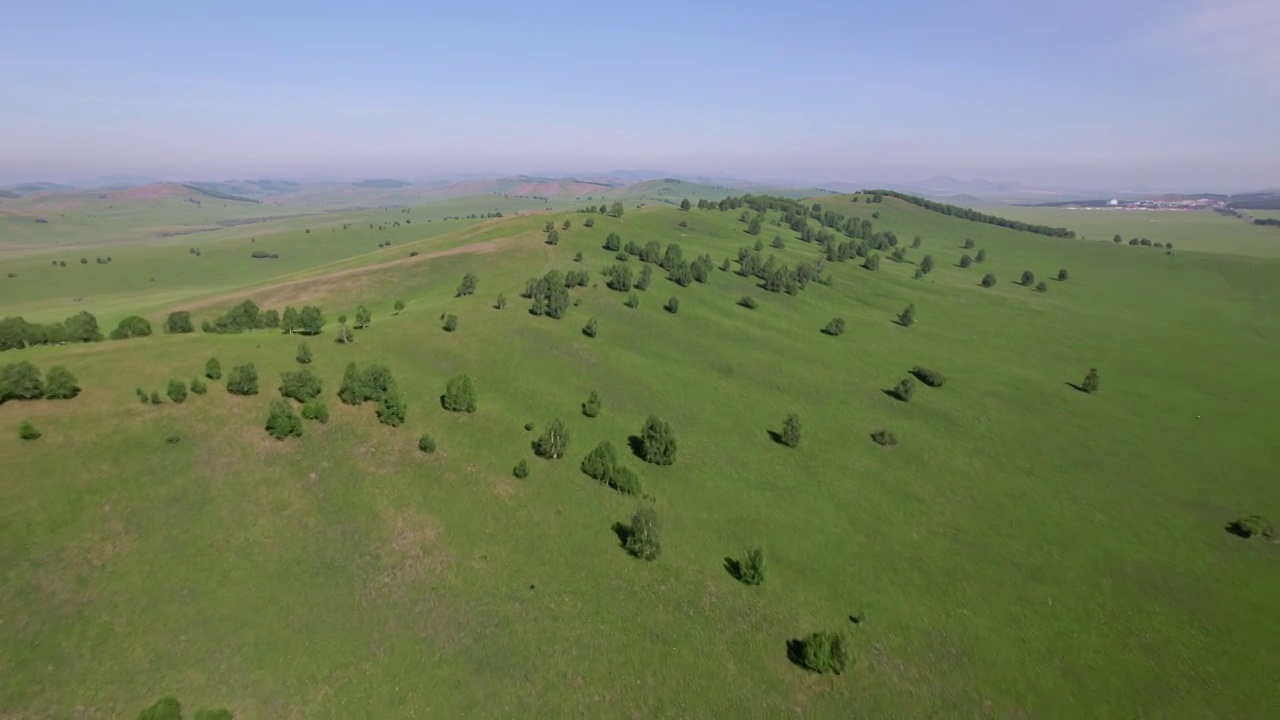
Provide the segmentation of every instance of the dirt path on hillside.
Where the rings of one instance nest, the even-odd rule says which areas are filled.
[[[250,297],[260,304],[279,304],[278,298],[286,297],[295,303],[301,302],[309,297],[305,287],[312,285],[330,286],[346,279],[384,269],[404,266],[439,258],[467,254],[488,254],[497,250],[502,241],[490,240],[414,256],[287,281],[206,298],[184,305],[185,309],[194,311],[216,306],[227,305]]]

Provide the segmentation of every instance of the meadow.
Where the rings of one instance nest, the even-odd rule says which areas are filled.
[[[555,717],[1270,717],[1280,712],[1280,617],[1276,613],[1278,544],[1230,535],[1224,525],[1252,512],[1280,518],[1274,431],[1280,416],[1274,363],[1280,338],[1280,256],[1241,220],[1201,227],[1131,234],[1174,241],[1174,252],[1091,241],[1129,229],[1067,223],[1091,240],[1059,240],[946,217],[896,200],[832,196],[813,201],[895,232],[908,251],[902,264],[883,256],[879,271],[833,261],[799,294],[773,293],[719,265],[756,241],[736,212],[628,205],[621,218],[558,211],[485,221],[416,222],[380,232],[343,218],[248,238],[111,248],[112,264],[52,267],[62,251],[30,251],[4,260],[19,276],[0,280],[4,312],[46,321],[90,309],[108,331],[124,314],[148,315],[158,332],[147,338],[0,352],[0,361],[68,366],[84,390],[73,400],[8,401],[0,405],[0,514],[0,718],[119,718],[171,693],[191,707],[227,706],[238,718]],[[708,283],[681,287],[659,270],[634,309],[599,273],[618,261],[602,245],[614,231],[625,241],[679,243],[687,260],[708,252],[716,263]],[[231,335],[158,333],[169,310],[211,319],[246,297],[272,309],[316,303],[329,318],[323,334],[308,338],[262,330]],[[333,417],[281,442],[263,432],[268,406],[301,341],[309,342]],[[404,426],[380,425],[370,405],[345,406],[334,396],[347,363],[386,363],[410,402]],[[530,277],[582,268],[592,273],[562,319],[534,316],[520,294]],[[847,635],[853,663],[842,675],[812,673],[788,659],[788,643],[820,629]],[[653,500],[625,496],[583,475],[580,460],[602,440],[612,441]],[[614,528],[644,505],[660,518],[662,552],[652,563],[628,556]],[[650,414],[671,423],[680,446],[673,466],[646,464],[627,448]],[[219,357],[225,377],[182,403],[140,404],[134,393],[201,376],[207,358]],[[763,225],[764,253],[792,265],[821,255],[770,214]],[[479,407],[473,414],[444,411],[438,398],[458,372],[475,378]],[[903,402],[887,394],[916,365],[938,370],[948,382]],[[571,433],[565,459],[536,458],[529,445],[557,417]],[[757,545],[768,557],[765,583],[745,586],[725,566]],[[252,361],[262,389],[250,398],[226,393],[225,372]],[[336,343],[336,317],[365,305],[374,317],[349,346]],[[771,439],[789,412],[803,423],[798,448]],[[580,406],[593,389],[604,397],[600,417],[585,418]],[[1089,367],[1099,368],[1099,393],[1076,390]],[[868,436],[883,427],[898,435],[897,447],[879,447]],[[1048,283],[1043,294],[1015,282],[1026,269]],[[466,272],[479,277],[476,294],[454,297]],[[44,434],[23,442],[15,429],[25,419]],[[988,259],[961,269],[958,258],[980,248]],[[926,253],[937,266],[920,280],[912,276]],[[848,325],[837,337],[819,331],[836,316]],[[918,311],[910,328],[894,321],[909,303]],[[279,260],[251,260],[250,250],[270,247]],[[416,447],[425,432],[439,443],[431,455]],[[559,244],[546,244],[545,221],[557,225]]]

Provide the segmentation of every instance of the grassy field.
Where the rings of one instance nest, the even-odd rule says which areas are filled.
[[[270,307],[319,302],[331,322],[310,344],[334,418],[282,443],[262,431],[269,402],[301,339],[276,333],[171,336],[5,352],[0,361],[68,366],[85,389],[77,399],[0,404],[0,509],[0,718],[119,718],[170,692],[192,707],[229,706],[238,718],[559,717],[1271,717],[1280,712],[1280,617],[1275,612],[1280,546],[1224,533],[1224,524],[1249,512],[1280,518],[1275,448],[1280,390],[1274,380],[1280,325],[1280,263],[1245,223],[1222,218],[1219,253],[1193,252],[1198,230],[1178,230],[1175,252],[1047,238],[944,217],[891,199],[872,207],[840,197],[821,202],[921,242],[938,267],[923,279],[886,257],[879,272],[831,262],[832,286],[813,284],[796,296],[769,293],[718,264],[755,240],[733,212],[684,212],[657,204],[584,228],[575,213],[373,231],[315,229],[208,245],[199,259],[179,247],[123,249],[110,266],[54,268],[38,254],[3,286],[0,304],[46,320],[70,314],[57,298],[78,293],[101,319],[190,308],[207,318],[249,296]],[[686,258],[709,252],[718,265],[708,284],[681,289],[658,272],[634,311],[597,274],[615,259],[600,246],[610,231],[628,240],[681,243]],[[387,362],[410,400],[407,424],[393,429],[333,397],[345,364]],[[258,366],[261,395],[231,397],[220,382],[182,404],[140,405],[133,392],[199,376],[207,357]],[[564,320],[529,315],[524,280],[553,268],[594,272]],[[842,676],[811,674],[787,660],[788,640],[839,628],[853,641],[853,666]],[[581,457],[606,438],[618,446],[655,501],[626,498],[580,473]],[[662,522],[662,557],[649,564],[625,555],[611,526],[650,503]],[[625,449],[650,413],[671,422],[680,445],[674,466],[648,466]],[[744,587],[725,571],[725,559],[763,545],[771,573],[762,587]],[[884,393],[917,364],[945,372],[949,383],[902,403]],[[475,377],[480,407],[473,415],[444,412],[437,398],[457,372]],[[557,416],[572,434],[566,459],[534,459],[529,443]],[[333,317],[369,306],[374,320],[352,346],[336,345]],[[784,237],[783,263],[817,257],[792,231],[767,224],[761,238]],[[805,427],[799,448],[785,448],[768,436],[793,411]],[[1025,269],[1046,280],[1062,267],[1071,275],[1040,295],[1013,282]],[[957,268],[965,237],[987,251],[987,263]],[[573,221],[557,247],[543,244],[543,221]],[[593,388],[605,398],[601,417],[586,419],[578,409]],[[1093,396],[1071,388],[1095,365],[1103,385]],[[877,428],[892,428],[902,443],[888,451],[867,438]],[[61,284],[70,272],[99,273],[86,291]],[[464,272],[480,277],[475,296],[453,297]],[[175,278],[125,271],[148,258]],[[15,427],[28,419],[45,435],[20,442]],[[911,302],[920,320],[908,329],[892,321]],[[818,332],[834,316],[849,323],[839,338]],[[270,246],[279,261],[249,260],[248,250]],[[432,456],[415,448],[424,431],[439,442]],[[443,312],[459,316],[456,333],[439,329]],[[510,470],[523,457],[533,472],[521,481]],[[580,333],[589,317],[600,320],[596,339]],[[743,294],[760,300],[756,311],[736,305]]]
[[[1272,258],[1280,258],[1280,229],[1255,226],[1242,219],[1220,215],[1211,211],[1140,211],[1094,210],[999,205],[979,207],[981,211],[1027,222],[1068,227],[1077,231],[1078,235],[1089,240],[1111,240],[1115,234],[1121,235],[1125,242],[1134,237],[1147,238],[1153,242],[1174,243],[1175,249]]]

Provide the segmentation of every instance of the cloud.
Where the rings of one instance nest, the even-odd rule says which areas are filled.
[[[1171,8],[1162,15],[1161,11],[1153,9],[1157,19],[1146,39],[1149,47],[1163,54],[1178,56],[1197,65],[1213,78],[1251,84],[1280,94],[1280,3],[1275,0],[1193,0],[1182,6]]]

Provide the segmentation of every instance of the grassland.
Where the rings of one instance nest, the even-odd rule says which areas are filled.
[[[83,306],[104,316],[196,307],[205,318],[245,296],[271,305],[321,303],[330,318],[366,303],[375,322],[344,347],[328,332],[310,342],[335,417],[293,441],[273,442],[261,428],[280,373],[293,368],[298,338],[272,333],[176,336],[5,352],[0,361],[68,365],[86,388],[77,399],[0,404],[5,479],[0,484],[0,717],[119,717],[171,692],[193,706],[228,705],[242,718],[459,717],[1269,717],[1280,711],[1277,546],[1229,536],[1222,525],[1244,513],[1280,516],[1274,437],[1280,393],[1273,376],[1280,333],[1280,264],[1238,220],[1224,226],[1218,253],[1191,252],[1193,231],[1173,238],[1178,252],[1045,238],[946,217],[891,200],[875,206],[827,197],[822,203],[922,242],[939,267],[923,279],[886,258],[879,272],[831,263],[832,282],[787,297],[717,268],[709,284],[681,288],[658,275],[636,311],[594,278],[564,321],[530,316],[518,294],[527,278],[553,268],[598,270],[615,260],[600,246],[609,231],[723,258],[754,241],[734,214],[649,206],[585,229],[576,213],[559,246],[544,245],[541,215],[460,227],[434,223],[346,238],[341,230],[259,237],[253,246],[279,248],[288,273],[255,274],[243,240],[154,263],[206,263],[163,291],[124,273],[102,277]],[[611,527],[640,505],[584,477],[577,463],[601,439],[622,447],[651,412],[672,423],[681,445],[675,466],[660,468],[627,458],[654,497],[663,530],[663,557],[646,564],[624,554]],[[370,407],[342,407],[332,395],[347,362],[387,362],[411,400],[405,427],[379,426]],[[154,407],[138,404],[133,391],[199,375],[207,357],[258,365],[262,395],[234,398],[213,382],[208,396]],[[787,661],[786,642],[816,629],[846,629],[855,645],[853,669],[840,677],[812,675]],[[0,297],[3,306],[55,317],[56,274]],[[481,404],[474,416],[445,413],[435,400],[456,372],[475,376]],[[724,558],[763,545],[771,572],[763,587],[743,587],[724,571]],[[943,371],[950,382],[902,404],[883,393],[917,364]],[[535,460],[528,443],[555,416],[570,424],[568,459]],[[789,450],[768,437],[792,411],[804,422],[802,445]],[[1046,279],[1062,267],[1071,277],[1040,295],[1012,282],[1026,268]],[[763,241],[782,234],[784,263],[815,257],[789,230],[766,225]],[[986,264],[956,268],[965,237],[989,253]],[[1102,392],[1090,396],[1070,388],[1092,365],[1101,369]],[[605,396],[602,416],[583,419],[577,408],[593,388]],[[453,298],[459,277],[470,270],[481,278],[476,296]],[[879,427],[894,429],[902,445],[886,451],[867,439]],[[22,443],[11,429],[26,418],[46,434]],[[920,312],[911,329],[891,322],[908,302]],[[839,338],[818,333],[836,315],[850,326]],[[429,457],[415,448],[423,431],[440,443]],[[457,333],[439,330],[443,312],[459,315]],[[510,476],[521,457],[533,465],[526,481]],[[590,316],[601,324],[595,340],[579,332]],[[745,293],[761,301],[754,312],[734,304]],[[977,286],[986,271],[1001,279],[992,290]],[[669,296],[681,298],[679,314],[660,309]]]

